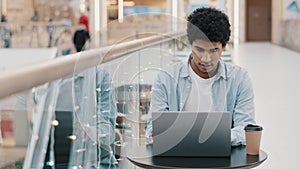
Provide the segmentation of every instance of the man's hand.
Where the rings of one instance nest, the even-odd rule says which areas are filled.
[[[153,142],[153,131],[151,131],[149,135],[149,140],[148,144],[152,144]]]

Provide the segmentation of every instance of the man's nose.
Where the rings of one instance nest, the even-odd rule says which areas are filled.
[[[211,57],[209,53],[206,51],[202,53],[201,60],[203,62],[210,62],[211,61]]]

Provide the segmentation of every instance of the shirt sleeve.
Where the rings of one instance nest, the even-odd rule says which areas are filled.
[[[238,87],[238,89],[235,106],[233,113],[233,127],[231,130],[231,141],[233,146],[244,145],[246,144],[245,140],[245,136],[244,127],[248,124],[252,123],[251,124],[255,123],[254,116],[255,109],[254,108],[254,95],[251,80],[249,75],[247,71],[241,78],[241,82]]]
[[[108,145],[112,142],[114,141],[114,134],[115,124],[117,114],[116,105],[116,100],[114,92],[114,88],[112,86],[111,81],[108,74],[104,69],[99,69],[98,67],[97,72],[97,85],[96,83],[97,90],[96,88],[97,94],[97,109],[98,117],[100,117],[97,121],[98,124],[100,124],[100,133],[108,136],[104,137],[104,138],[108,138],[103,143]]]
[[[157,111],[165,111],[169,110],[169,107],[167,102],[167,98],[166,89],[162,81],[162,79],[166,78],[163,72],[160,72],[155,81],[152,87],[151,96],[150,109],[147,116],[147,122],[146,135],[145,133],[147,143],[149,143],[151,142],[150,137],[151,132],[152,134],[152,112]]]

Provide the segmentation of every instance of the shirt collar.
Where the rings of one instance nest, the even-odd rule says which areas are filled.
[[[226,66],[223,60],[220,57],[218,64],[218,70],[216,76],[218,77],[215,79],[219,79],[221,77],[225,79],[226,81],[227,77],[227,73]],[[184,77],[188,77],[189,75],[189,64],[191,57],[192,59],[192,54],[190,54],[186,63],[185,69],[183,69],[181,76]]]
[[[218,69],[218,71],[216,75],[225,79],[226,81],[227,77],[227,70],[224,62],[220,57],[219,61],[218,66],[219,64]]]

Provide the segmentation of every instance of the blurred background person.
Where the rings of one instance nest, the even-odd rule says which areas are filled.
[[[53,24],[53,19],[51,18],[50,17],[49,22],[46,28],[48,33],[49,33],[48,48],[52,47],[53,35],[55,31],[55,26]]]
[[[90,38],[89,32],[87,31],[86,30],[84,25],[82,24],[80,24],[78,28],[75,32],[73,38],[73,42],[75,46],[77,52],[78,52],[88,49]]]
[[[73,36],[71,30],[68,28],[66,28],[58,40],[57,46],[58,50],[58,56],[62,56],[70,54],[74,52],[75,52],[75,47],[73,43]]]
[[[88,15],[84,12],[82,12],[80,13],[79,24],[83,24],[85,28],[85,30],[89,32],[89,22]]]

